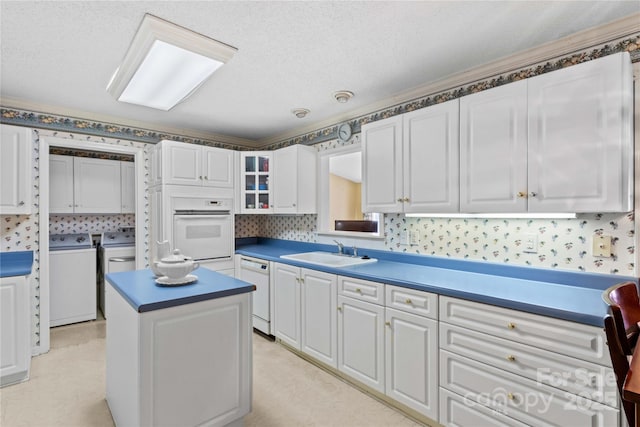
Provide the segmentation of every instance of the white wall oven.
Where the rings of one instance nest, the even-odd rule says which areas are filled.
[[[173,219],[173,248],[179,248],[184,255],[191,257],[199,262],[201,266],[214,270],[224,270],[230,262],[233,269],[234,241],[234,225],[231,199],[211,199],[174,197],[172,201]]]

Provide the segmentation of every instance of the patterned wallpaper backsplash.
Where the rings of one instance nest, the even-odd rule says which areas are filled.
[[[575,219],[508,219],[408,218],[401,214],[386,214],[384,222],[384,241],[377,242],[364,239],[338,238],[348,244],[355,244],[359,247],[463,259],[478,260],[515,265],[635,276],[634,255],[634,222],[633,213],[625,214],[590,214],[580,215]],[[286,216],[238,215],[236,219],[236,237],[251,237],[256,236],[307,242],[331,243],[333,237],[316,235],[317,215]],[[595,234],[612,236],[614,257],[609,258],[597,258],[592,256],[592,239]],[[405,230],[418,230],[421,244],[414,246],[400,245],[400,235]],[[523,233],[537,235],[538,253],[523,253]]]
[[[135,227],[135,214],[119,214],[117,215],[50,215],[49,220],[49,230],[50,234],[88,233],[95,234],[106,232],[118,231],[122,227]]]

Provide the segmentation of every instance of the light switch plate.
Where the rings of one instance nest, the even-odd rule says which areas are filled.
[[[417,230],[411,230],[409,234],[410,238],[409,240],[409,244],[412,246],[416,246],[420,245],[420,232]]]
[[[609,235],[597,235],[597,234],[593,236],[592,256],[597,257],[612,257],[611,236]]]
[[[538,239],[536,234],[530,233],[525,233],[527,234],[523,234],[522,238],[523,246],[523,252],[530,253],[537,253],[538,251]]]

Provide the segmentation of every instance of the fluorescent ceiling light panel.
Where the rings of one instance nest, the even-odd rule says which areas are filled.
[[[237,49],[153,16],[146,14],[121,65],[116,71],[106,89],[119,101],[146,106],[167,111],[186,98],[198,88],[215,71],[232,57]]]

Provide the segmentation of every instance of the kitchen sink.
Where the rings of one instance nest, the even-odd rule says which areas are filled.
[[[347,255],[318,251],[313,252],[309,252],[286,255],[281,255],[280,258],[294,260],[329,267],[343,267],[359,265],[377,262],[377,259],[365,257],[354,257]]]

